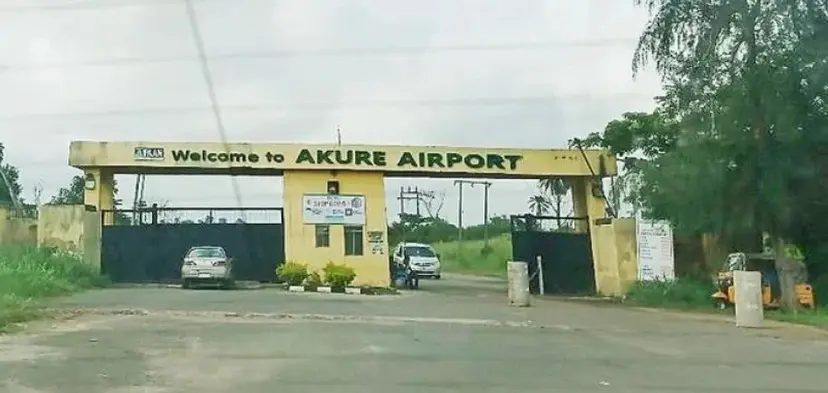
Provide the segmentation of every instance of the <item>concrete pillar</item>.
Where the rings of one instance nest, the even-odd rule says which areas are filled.
[[[528,263],[521,261],[509,261],[507,264],[508,290],[508,296],[510,305],[520,307],[526,307],[530,305],[530,293],[528,267]]]
[[[735,322],[738,327],[758,328],[762,326],[763,318],[762,290],[761,273],[754,271],[734,271],[733,273],[735,300]]]
[[[115,208],[114,188],[115,190],[114,172],[100,169],[85,169],[85,180],[84,204],[90,206],[94,206],[97,211],[112,210]],[[110,225],[114,224],[115,213],[103,213],[103,221],[104,225]]]
[[[604,225],[596,225],[596,219],[607,218],[606,209],[606,203],[599,191],[600,179],[589,177],[578,177],[571,180],[574,216],[579,217],[587,217],[587,220],[576,221],[576,232],[581,233],[590,233],[591,250],[594,267],[596,289],[599,293],[610,296],[620,293],[620,280],[618,266],[618,260],[615,250],[615,238],[611,223]]]
[[[587,204],[586,184],[583,178],[578,177],[576,178],[570,178],[569,181],[572,191],[573,215],[576,217],[588,217]],[[576,233],[586,233],[589,228],[589,222],[581,220],[576,220],[574,224]]]
[[[329,262],[347,265],[355,269],[356,277],[354,285],[365,285],[386,287],[390,285],[389,265],[388,254],[389,250],[385,201],[384,177],[382,172],[352,171],[335,172],[329,171],[285,170],[283,179],[284,189],[284,234],[286,260],[306,264],[311,271],[319,271]],[[363,227],[363,255],[345,256],[344,225],[329,225],[329,245],[325,247],[316,247],[315,225],[305,224],[303,198],[305,193],[316,194],[327,194],[327,183],[331,180],[339,180],[341,195],[359,195],[365,197],[366,222]],[[368,236],[372,232],[379,235],[377,241],[371,241]]]

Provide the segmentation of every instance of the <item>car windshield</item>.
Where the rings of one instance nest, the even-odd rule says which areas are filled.
[[[224,251],[220,248],[197,248],[190,251],[187,256],[189,258],[221,258],[225,257]]]
[[[406,246],[405,249],[405,254],[409,256],[416,257],[434,257],[436,256],[434,252],[430,247],[420,246]]]

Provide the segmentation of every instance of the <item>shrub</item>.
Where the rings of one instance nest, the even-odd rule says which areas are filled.
[[[332,289],[342,290],[353,282],[356,277],[354,269],[345,265],[339,265],[329,262],[323,269],[325,283],[331,286]]]
[[[825,274],[818,277],[812,281],[812,287],[814,294],[815,302],[820,306],[828,306],[828,274]]]
[[[302,285],[305,280],[308,276],[308,269],[306,265],[293,262],[287,262],[276,268],[276,274],[278,278],[289,285]]]
[[[315,271],[311,273],[310,273],[306,281],[306,285],[312,288],[316,288],[323,285],[323,280],[319,272]]]
[[[107,284],[105,277],[101,276],[96,268],[85,263],[80,256],[53,248],[39,248],[32,246],[1,246],[0,251],[0,332],[10,324],[21,322],[40,315],[40,300],[51,297],[63,295],[98,286]]]
[[[685,278],[678,278],[673,281],[638,281],[629,289],[626,300],[635,304],[650,307],[694,308],[701,307],[711,307],[711,295],[715,290],[714,284],[701,279]]]

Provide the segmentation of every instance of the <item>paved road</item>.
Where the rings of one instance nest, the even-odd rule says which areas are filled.
[[[722,320],[540,299],[529,309],[510,308],[504,304],[503,283],[493,280],[449,277],[440,281],[423,281],[421,291],[395,296],[292,294],[271,289],[228,291],[202,290],[188,291],[166,288],[126,288],[85,293],[58,303],[58,307],[98,310],[65,321],[36,323],[24,334],[0,338],[0,392],[20,393],[245,392],[419,392],[567,392],[707,392],[825,392],[828,386],[828,342],[822,332],[790,327],[743,331]]]

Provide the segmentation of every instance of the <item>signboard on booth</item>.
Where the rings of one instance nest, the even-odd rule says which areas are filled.
[[[366,203],[365,197],[360,195],[341,195],[319,194],[303,194],[303,220],[305,224],[342,225],[365,225],[366,219],[365,215]]]
[[[638,280],[644,281],[665,280],[671,280],[675,279],[674,241],[672,228],[669,222],[660,220],[648,220],[639,216],[636,220],[636,234],[638,261]]]

